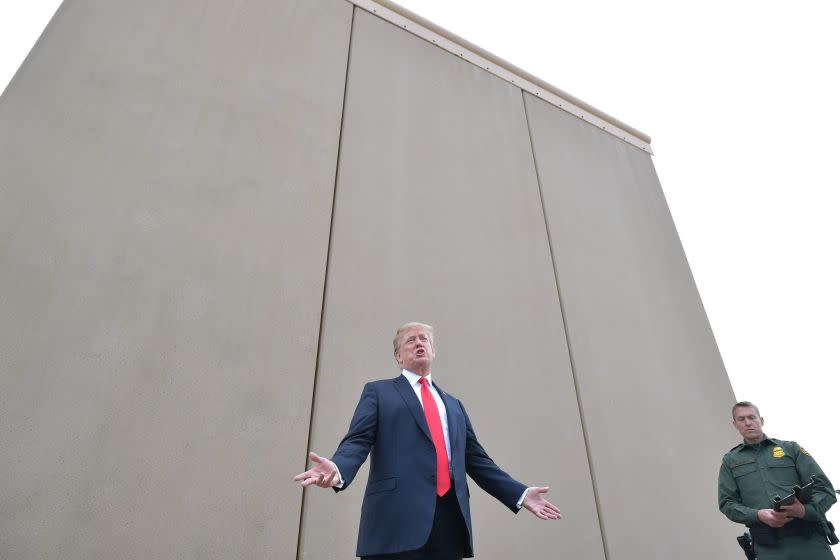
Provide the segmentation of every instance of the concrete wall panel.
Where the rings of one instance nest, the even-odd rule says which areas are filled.
[[[526,104],[554,253],[572,356],[575,366],[610,560],[678,557],[684,560],[734,557],[736,529],[716,511],[716,479],[722,453],[730,447],[732,439],[728,407],[735,399],[649,155],[526,93]]]
[[[398,375],[389,343],[397,325],[411,319],[437,325],[436,381],[465,401],[482,442],[501,465],[526,483],[550,483],[565,520],[544,524],[525,513],[517,517],[473,486],[472,501],[477,554],[482,558],[574,557],[616,560],[678,556],[687,560],[732,557],[734,529],[715,509],[715,481],[721,453],[732,443],[727,410],[733,395],[648,154],[466,62],[342,0],[259,0],[229,3],[67,0],[0,100],[0,473],[0,557],[28,559],[182,558],[348,558],[354,546],[365,472],[347,492],[301,491],[289,479],[302,469],[309,437],[314,450],[329,455],[344,432],[364,381]]]
[[[346,429],[364,381],[398,375],[390,343],[397,325],[409,320],[431,322],[438,328],[435,380],[465,403],[481,440],[498,463],[528,484],[553,484],[551,496],[568,515],[562,522],[541,522],[526,512],[516,516],[474,486],[472,496],[477,557],[492,559],[551,556],[559,550],[573,559],[603,559],[603,552],[549,248],[520,90],[357,8],[354,23],[320,359],[313,422],[313,450],[330,455]],[[338,495],[318,489],[306,491],[301,559],[347,558],[355,542],[366,470],[348,490]]]
[[[352,7],[342,0],[260,0],[245,2],[67,0],[0,100],[0,468],[0,557],[22,559],[295,558],[301,493],[288,479],[303,466],[311,404]]]

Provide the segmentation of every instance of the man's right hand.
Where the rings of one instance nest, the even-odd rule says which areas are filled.
[[[311,451],[308,458],[316,464],[312,468],[294,477],[294,481],[299,482],[301,486],[305,487],[315,484],[320,487],[327,488],[338,485],[340,481],[335,464],[327,458],[322,457]]]
[[[761,509],[757,514],[758,520],[767,525],[774,528],[778,528],[782,527],[793,519],[783,512],[778,512],[773,509]]]

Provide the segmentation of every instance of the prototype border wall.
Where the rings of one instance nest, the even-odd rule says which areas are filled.
[[[465,402],[484,446],[505,469],[529,484],[548,483],[565,518],[552,524],[510,513],[474,487],[472,492],[477,558],[566,558],[582,560],[700,559],[735,557],[734,529],[715,509],[716,476],[721,454],[733,440],[727,418],[733,395],[648,151],[376,14],[368,3],[339,0],[254,0],[247,2],[66,0],[3,95],[0,104],[0,557],[19,559],[333,559],[352,557],[363,483],[341,493],[299,490],[290,477],[304,469],[307,448],[329,455],[344,432],[364,381],[397,374],[389,343],[395,327],[407,320],[431,321],[437,328],[436,380]]]

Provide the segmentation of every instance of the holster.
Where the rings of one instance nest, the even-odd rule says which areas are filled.
[[[761,522],[748,526],[754,544],[765,546],[774,546],[778,545],[779,537],[777,530]]]
[[[831,546],[837,545],[840,541],[837,536],[833,524],[823,517],[821,521],[818,525],[818,533],[825,537],[828,542]]]
[[[737,542],[744,552],[747,559],[750,560],[756,560],[755,551],[753,546],[753,542],[748,532],[745,532],[744,534],[736,538]]]

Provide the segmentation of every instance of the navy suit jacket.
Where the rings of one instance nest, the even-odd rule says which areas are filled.
[[[402,374],[396,378],[366,383],[347,432],[332,459],[345,481],[342,490],[350,486],[359,468],[370,453],[371,465],[362,506],[356,556],[387,554],[419,549],[426,543],[431,531],[436,504],[436,456],[434,446],[421,404],[409,382]],[[434,384],[446,407],[451,451],[450,467],[456,495],[467,528],[467,549],[463,557],[473,557],[471,518],[467,474],[481,487],[517,514],[516,504],[526,487],[497,466],[478,442],[466,411],[461,402]]]

